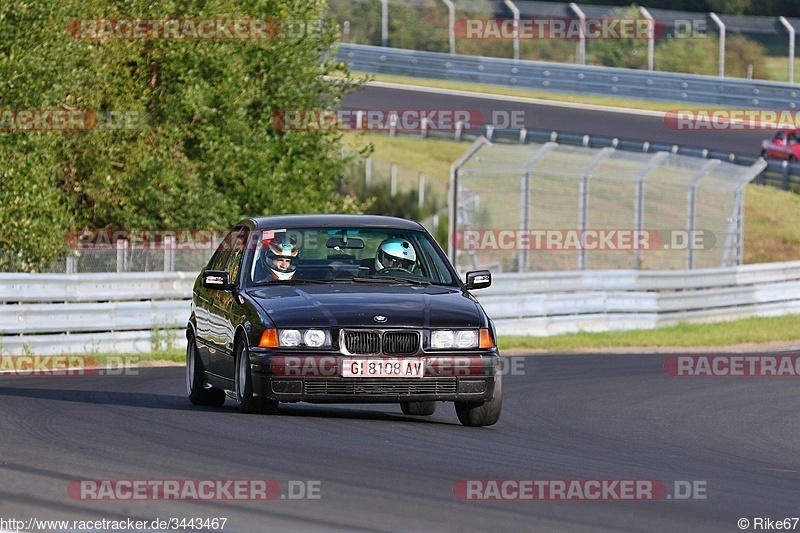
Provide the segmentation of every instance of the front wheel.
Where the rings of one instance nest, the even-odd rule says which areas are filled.
[[[502,407],[502,378],[498,375],[495,382],[494,398],[483,403],[471,402],[455,402],[455,408],[457,416],[462,425],[467,426],[487,426],[495,424],[499,419]]]
[[[186,363],[186,387],[188,396],[191,403],[195,405],[214,406],[219,406],[223,405],[226,397],[223,390],[214,388],[205,388],[204,379],[204,368],[197,349],[194,335],[190,332],[187,338]]]
[[[255,396],[253,393],[252,370],[247,347],[242,343],[236,359],[235,392],[235,396],[240,413],[257,413],[261,414],[277,412],[278,402],[273,400],[263,401]]]
[[[419,402],[401,402],[400,404],[402,412],[407,415],[426,416],[434,414],[436,407],[436,403],[433,401],[423,401]]]

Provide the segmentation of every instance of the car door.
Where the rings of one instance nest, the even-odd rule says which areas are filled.
[[[235,363],[233,349],[234,338],[236,323],[236,303],[234,299],[237,291],[233,290],[214,290],[209,305],[209,321],[210,325],[209,340],[209,359],[207,369],[213,373],[229,379],[234,379]],[[248,233],[246,228],[234,228],[221,246],[225,248],[216,269],[226,271],[235,287],[239,287],[241,283],[240,277]]]
[[[210,371],[210,362],[212,351],[216,350],[213,339],[216,329],[215,318],[211,312],[214,304],[220,293],[217,289],[203,287],[202,282],[195,287],[194,307],[196,324],[197,346],[205,368]],[[229,232],[224,238],[215,251],[204,270],[222,270],[227,263],[231,249],[231,236],[233,232]]]
[[[789,153],[786,132],[779,132],[774,139],[771,147],[772,151],[770,157],[777,159],[784,160],[788,159]]]

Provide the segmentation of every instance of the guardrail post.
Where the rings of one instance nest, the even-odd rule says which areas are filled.
[[[425,199],[425,174],[421,172],[419,173],[418,192],[418,207],[420,210],[423,208]]]
[[[789,82],[794,84],[794,69],[795,47],[795,43],[796,33],[794,28],[788,21],[784,16],[780,16],[779,20],[789,33]]]
[[[395,196],[397,192],[397,163],[391,163],[390,182],[390,192],[391,196]]]
[[[713,11],[708,15],[717,25],[719,29],[719,77],[725,77],[725,52],[726,30],[726,26],[718,16]]]
[[[66,257],[65,272],[67,274],[72,274],[76,273],[76,257],[71,254]]]
[[[781,164],[782,166],[781,173],[782,171],[782,189],[788,191],[789,189],[789,170],[788,161],[783,160]]]
[[[365,186],[367,190],[371,187],[372,175],[372,160],[370,156],[365,159]]]

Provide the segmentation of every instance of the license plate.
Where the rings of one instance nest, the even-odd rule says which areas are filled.
[[[360,358],[356,359],[344,359],[342,362],[342,377],[382,377],[423,378],[425,367],[424,360],[418,358],[412,359],[390,358],[392,359],[374,358]]]

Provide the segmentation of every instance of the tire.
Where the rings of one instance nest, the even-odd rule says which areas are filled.
[[[186,384],[187,394],[192,405],[215,406],[220,406],[224,404],[226,396],[223,390],[214,388],[205,388],[204,377],[204,368],[197,349],[194,335],[190,332],[187,338],[186,365]]]
[[[436,402],[432,401],[423,401],[419,402],[401,402],[400,404],[402,412],[407,415],[426,416],[434,414],[436,407]]]
[[[477,426],[487,426],[495,424],[499,419],[502,407],[502,377],[498,375],[495,382],[494,399],[482,403],[478,402],[455,402],[455,408],[458,418],[462,425],[474,427]]]
[[[770,158],[765,150],[762,150],[760,154],[760,157],[766,160]]]
[[[262,400],[254,396],[253,391],[252,372],[248,349],[244,343],[240,343],[236,360],[235,389],[235,398],[240,412],[251,414],[273,414],[277,412],[278,402],[274,400]]]

